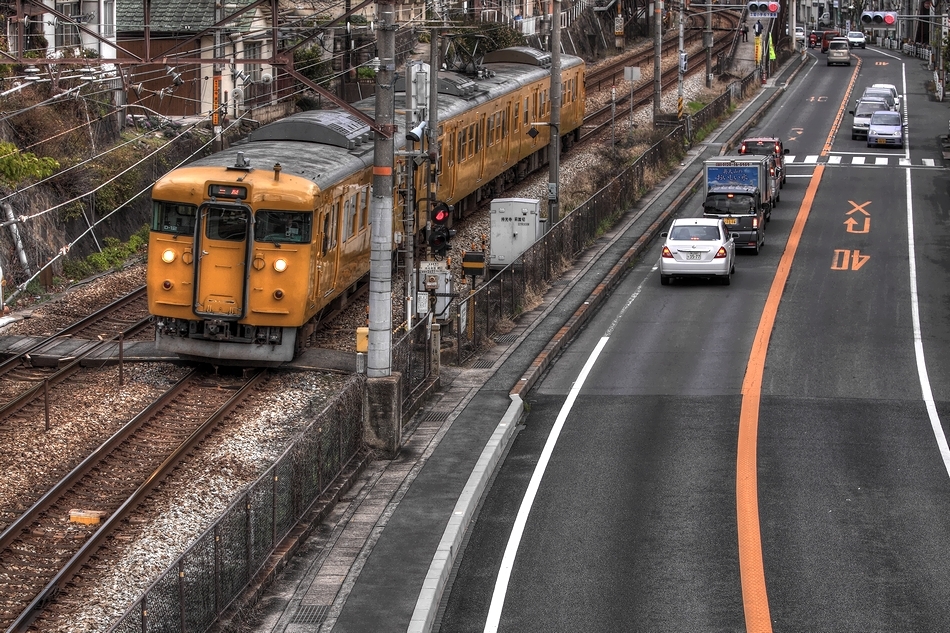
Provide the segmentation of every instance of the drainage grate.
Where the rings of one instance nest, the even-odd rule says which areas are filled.
[[[292,624],[314,624],[319,625],[323,624],[327,617],[330,605],[301,605],[294,615],[291,621]]]
[[[438,422],[447,420],[451,412],[449,411],[430,411],[425,413],[421,419],[422,422]]]
[[[472,366],[475,369],[484,369],[493,367],[495,361],[491,360],[479,359],[474,362]]]
[[[506,344],[515,342],[519,338],[519,334],[515,333],[508,333],[510,334],[501,335],[495,339],[497,343]]]

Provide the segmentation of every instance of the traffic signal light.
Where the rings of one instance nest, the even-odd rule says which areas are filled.
[[[441,256],[445,255],[447,251],[451,237],[455,234],[455,230],[450,230],[448,225],[451,218],[451,208],[445,202],[438,202],[432,206],[429,214],[430,226],[428,234],[428,243],[434,254]]]
[[[861,22],[872,27],[887,27],[896,25],[897,21],[897,12],[893,11],[872,11],[868,12],[863,12],[861,16]]]
[[[754,1],[748,3],[748,7],[749,17],[756,18],[773,18],[777,17],[780,6],[778,1]]]

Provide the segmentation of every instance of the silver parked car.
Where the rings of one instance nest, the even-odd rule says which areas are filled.
[[[674,220],[668,232],[660,234],[665,240],[659,264],[661,285],[668,285],[674,277],[694,276],[719,279],[723,285],[729,285],[735,269],[735,247],[733,239],[721,218],[679,218]]]
[[[876,89],[881,89],[890,91],[894,98],[896,103],[896,110],[899,111],[901,104],[901,99],[900,94],[897,89],[895,85],[891,84],[881,83],[875,83],[869,88]]]
[[[854,109],[848,112],[852,115],[852,140],[866,139],[871,117],[874,112],[888,109],[887,103],[883,99],[875,98],[860,99]]]

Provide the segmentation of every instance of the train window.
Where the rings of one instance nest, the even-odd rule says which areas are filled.
[[[538,116],[543,117],[546,111],[546,107],[547,91],[541,91],[539,95],[539,101]]]
[[[247,226],[247,214],[244,209],[232,208],[210,207],[207,213],[206,234],[209,239],[236,241],[242,241],[246,238]]]
[[[195,226],[196,210],[195,206],[155,200],[153,206],[152,231],[186,235],[193,235]]]
[[[508,134],[507,126],[507,111],[503,111],[501,114],[500,136],[503,138]]]
[[[343,206],[344,210],[344,239],[349,239],[355,236],[357,227],[357,199],[355,195],[349,198],[345,201]]]
[[[255,241],[261,242],[284,243],[307,243],[311,241],[312,213],[278,211],[274,210],[261,210],[256,213],[254,230],[255,236]]]
[[[520,125],[519,121],[520,107],[520,102],[516,102],[514,105],[513,122],[512,126],[514,130],[518,129]]]
[[[529,105],[529,101],[530,97],[525,97],[524,102],[524,118],[525,124],[529,123],[531,119]]]
[[[469,145],[469,155],[471,156],[480,151],[482,146],[481,127],[480,121],[471,126],[470,138],[474,138],[474,143],[470,142]]]
[[[495,121],[496,115],[493,114],[492,116],[488,117],[487,128],[487,145],[492,146],[495,141]]]
[[[341,211],[341,203],[338,198],[333,204],[330,216],[329,234],[329,249],[333,249],[337,245],[340,213]]]

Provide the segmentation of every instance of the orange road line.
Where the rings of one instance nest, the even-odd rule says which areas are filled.
[[[824,165],[817,165],[805,195],[771,286],[756,333],[743,382],[738,438],[736,483],[737,522],[740,575],[747,633],[772,633],[764,568],[757,494],[757,433],[762,381],[767,350],[778,309],[796,252],[824,170]]]
[[[848,85],[843,101],[840,105],[834,121],[827,137],[822,151],[820,156],[827,156],[831,151],[833,139],[839,127],[847,108],[857,76],[861,67],[862,61],[860,57],[856,57],[857,61],[853,69],[851,78]]]

